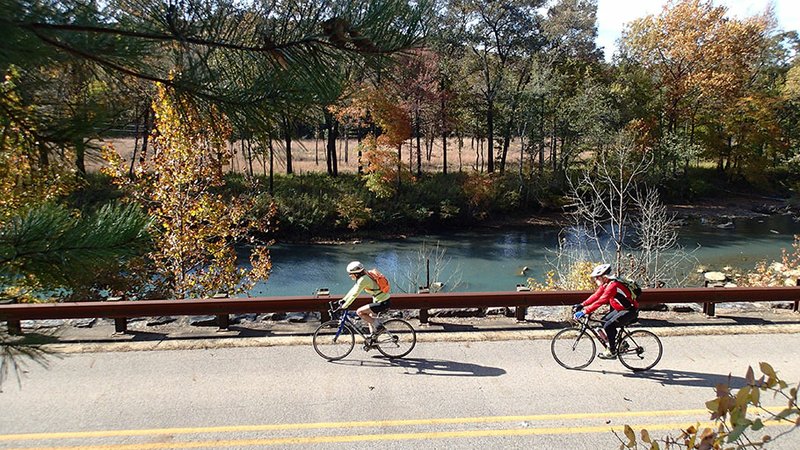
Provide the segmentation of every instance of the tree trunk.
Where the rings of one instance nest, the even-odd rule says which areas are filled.
[[[493,149],[494,141],[494,104],[493,100],[487,100],[487,128],[488,132],[487,143],[488,158],[487,163],[487,169],[488,173],[494,173],[494,147]]]
[[[397,192],[399,195],[399,193],[401,186],[401,177],[402,155],[402,143],[400,143],[397,148],[398,155],[397,160],[397,186]]]
[[[545,137],[545,100],[543,94],[540,101],[541,108],[540,109],[539,134],[539,171],[540,177],[543,173],[544,161]]]
[[[328,175],[334,177],[338,177],[338,163],[336,153],[336,143],[338,131],[338,121],[334,118],[332,114],[326,111],[325,114],[325,120],[328,133],[327,138],[326,155],[326,159]]]
[[[284,121],[284,135],[285,141],[286,163],[286,174],[293,174],[292,155],[292,133],[290,121],[286,118]]]
[[[152,107],[148,106],[145,111],[144,122],[144,126],[142,142],[141,150],[140,155],[140,163],[144,163],[146,160],[147,150],[148,152],[149,137],[152,131],[153,124],[154,114]],[[148,105],[150,104],[148,101]]]
[[[463,170],[463,161],[462,157],[464,144],[463,137],[464,136],[459,133],[457,140],[458,144],[458,170],[460,174]]]
[[[508,150],[510,146],[511,134],[512,122],[510,118],[506,125],[504,132],[504,138],[502,146],[502,150],[499,170],[501,174],[504,173],[506,162]]]
[[[131,162],[129,170],[129,177],[133,176],[134,165],[136,160],[136,156],[138,151],[140,124],[140,117],[137,117],[135,125],[135,140],[133,150],[131,157]]]
[[[415,112],[415,133],[417,152],[417,176],[421,177],[422,173],[421,166],[421,144],[420,127],[421,129],[420,120],[420,116],[418,108]]]
[[[250,176],[254,177],[253,157],[252,146],[251,140],[248,137],[247,142],[247,152],[249,164]]]
[[[79,179],[83,179],[86,175],[85,158],[86,145],[83,138],[78,138],[74,143],[76,155],[76,164],[77,172],[76,174]]]
[[[363,153],[362,140],[363,142],[362,130],[361,126],[357,130],[357,144],[358,142],[357,149],[357,172],[359,176],[363,175],[363,160],[362,162]]]
[[[269,160],[269,191],[270,195],[274,195],[274,149],[271,136],[268,138]]]
[[[555,109],[553,112],[553,117],[551,133],[551,148],[550,148],[552,168],[554,175],[557,171],[557,135],[556,129],[557,121],[557,115]]]
[[[347,163],[349,162],[349,126],[346,122],[344,125],[344,162]]]
[[[429,164],[431,163],[433,149],[435,138],[431,132],[431,136],[426,136],[425,138],[426,150],[426,159]]]

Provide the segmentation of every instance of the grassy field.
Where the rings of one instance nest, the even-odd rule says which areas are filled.
[[[458,139],[448,139],[448,171],[465,171],[486,169],[486,142],[469,139],[464,140],[460,149]],[[292,164],[294,173],[323,172],[327,170],[325,158],[325,142],[321,140],[305,139],[292,142]],[[355,173],[358,167],[357,156],[358,140],[350,138],[337,140],[338,170],[343,173]],[[427,172],[441,172],[443,164],[442,151],[442,140],[434,140],[430,161],[426,156],[425,142],[422,142],[422,171]],[[231,145],[234,156],[229,169],[234,172],[243,173],[249,170],[246,142],[243,150],[241,140]],[[112,144],[122,157],[130,161],[133,151],[135,140],[131,138],[110,138],[103,142]],[[262,150],[253,143],[251,147],[251,153],[256,155],[253,162],[253,171],[257,174],[264,174],[269,172],[268,152],[265,162]],[[275,173],[286,173],[286,156],[283,142],[275,141],[273,145],[275,153]],[[402,148],[403,163],[410,166],[416,172],[416,144],[409,141]],[[507,165],[516,167],[520,158],[520,145],[518,140],[511,142],[508,156]],[[98,170],[100,162],[88,163],[90,170]]]

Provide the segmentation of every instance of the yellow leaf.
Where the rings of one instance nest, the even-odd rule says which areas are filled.
[[[624,432],[625,436],[629,439],[628,446],[629,447],[630,447],[634,446],[636,442],[636,438],[635,434],[633,430],[630,426],[626,424],[624,428]]]
[[[766,375],[771,378],[777,377],[776,376],[776,374],[773,368],[769,363],[765,362],[760,362],[760,370]]]

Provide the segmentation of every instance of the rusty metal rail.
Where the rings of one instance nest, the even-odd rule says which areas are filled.
[[[281,297],[165,300],[28,304],[0,304],[0,321],[7,321],[10,333],[21,333],[21,320],[96,318],[114,318],[116,332],[126,332],[128,318],[162,316],[216,315],[219,328],[225,329],[229,326],[229,314],[284,312],[327,312],[327,302],[341,298],[336,296],[320,298],[309,296]],[[580,302],[589,295],[590,291],[554,291],[546,292],[439,293],[435,294],[393,294],[392,299],[392,309],[420,309],[420,321],[427,322],[429,309],[514,307],[517,320],[524,320],[528,307],[570,305]],[[750,288],[705,288],[647,289],[640,299],[643,305],[674,303],[704,303],[704,312],[713,316],[715,303],[732,302],[792,301],[796,312],[800,301],[800,286],[794,287]],[[362,295],[354,305],[359,306],[367,302],[368,297]]]

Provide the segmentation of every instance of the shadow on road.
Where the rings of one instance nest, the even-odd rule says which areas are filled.
[[[628,377],[653,380],[663,385],[674,385],[694,387],[707,387],[714,388],[718,384],[722,383],[727,384],[732,388],[739,388],[746,385],[746,380],[742,377],[708,373],[665,369],[655,369],[650,371],[635,373],[626,373],[622,375]]]
[[[480,365],[476,364],[436,359],[413,358],[391,359],[376,359],[365,361],[355,361],[349,360],[333,362],[336,364],[381,367],[399,367],[411,370],[406,374],[413,375],[441,376],[454,377],[494,377],[506,374],[505,370],[501,368]]]
[[[409,358],[407,359],[397,359],[388,361],[389,365],[399,367],[415,370],[416,374],[436,376],[458,376],[481,377],[494,377],[506,374],[505,370],[501,368],[485,366],[476,364],[434,359],[432,360],[420,358]]]
[[[609,370],[580,369],[581,372],[590,372],[609,375],[617,375],[628,378],[635,378],[647,380],[651,380],[663,385],[674,385],[692,387],[704,387],[715,388],[717,384],[723,383],[728,385],[735,390],[746,385],[746,380],[742,377],[708,373],[686,371],[666,369],[654,369],[643,372],[613,371]]]

